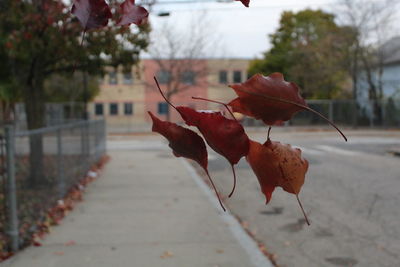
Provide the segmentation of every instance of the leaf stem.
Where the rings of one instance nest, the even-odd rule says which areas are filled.
[[[271,139],[270,138],[270,133],[272,128],[270,125],[268,131],[267,136],[267,140]]]
[[[215,192],[218,199],[219,203],[224,211],[225,213],[226,211],[226,210],[222,202],[218,192],[214,184],[212,179],[211,178],[207,169],[205,169],[205,171],[213,188]]]
[[[305,212],[302,204],[298,196],[298,192],[295,191],[292,184],[291,183],[287,178],[285,180],[285,176],[286,177],[283,169],[281,165],[279,163],[279,166],[280,170],[285,182],[288,184],[293,192],[293,194],[295,194],[299,205],[302,211],[304,217],[306,221],[307,225],[310,225],[310,223],[307,216]]]
[[[240,88],[236,88],[234,89],[248,94],[249,94],[262,97],[267,99],[281,102],[294,105],[301,108],[313,113],[319,116],[325,120],[333,127],[337,130],[347,143],[347,138],[343,133],[333,122],[317,111],[310,108],[310,107],[297,103],[293,101],[284,99],[277,97],[270,96],[259,93],[251,92],[244,90]]]
[[[234,166],[235,165],[231,164],[232,172],[233,172],[234,182],[233,187],[231,193],[227,196],[230,198],[233,194],[235,190],[236,186],[236,180],[237,180],[235,171]]]
[[[80,46],[81,48],[83,46],[83,42],[86,34],[86,28],[83,32],[81,41]]]
[[[298,195],[297,193],[296,196],[296,197],[299,205],[305,218],[307,225],[310,225],[310,223],[306,214],[303,207]]]
[[[158,89],[160,93],[166,102],[172,107],[179,112],[175,106],[168,100],[164,94],[161,89],[158,81],[156,77],[155,76],[153,77],[156,83]]]
[[[225,107],[235,121],[238,122],[237,120],[230,109],[229,109],[228,105],[224,103],[219,101],[213,100],[208,99],[199,97],[192,97],[192,99],[201,100],[215,103],[220,104],[224,106],[225,106]]]

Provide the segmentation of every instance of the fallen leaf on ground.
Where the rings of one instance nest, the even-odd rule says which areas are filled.
[[[223,254],[224,252],[224,250],[222,249],[218,249],[215,251],[219,254]]]
[[[67,242],[63,245],[67,246],[71,246],[76,245],[76,242],[72,240],[71,240]]]
[[[160,257],[160,258],[164,259],[173,257],[175,255],[173,253],[169,251],[165,251]]]

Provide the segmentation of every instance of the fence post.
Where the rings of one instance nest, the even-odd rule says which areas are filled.
[[[335,100],[330,100],[329,103],[329,112],[328,116],[329,120],[333,121],[332,122],[334,121],[333,114],[334,114],[333,110],[334,112],[333,107],[333,101]]]
[[[81,129],[80,128],[81,133],[81,147],[82,163],[81,161],[82,167],[82,174],[84,174],[86,173],[88,168],[87,153],[87,139],[88,135],[87,130],[87,125],[88,121],[83,121],[85,122],[80,125]]]
[[[94,151],[95,156],[95,160],[93,161],[97,162],[100,158],[102,153],[101,152],[102,130],[102,126],[101,121],[95,121],[93,125],[94,129],[94,147],[95,153]]]
[[[99,150],[100,157],[104,155],[107,149],[106,147],[107,139],[106,141],[107,137],[106,121],[105,119],[101,119],[103,120],[99,121],[100,131],[100,151]]]
[[[64,196],[66,192],[66,188],[64,171],[63,164],[63,156],[62,137],[62,129],[60,128],[58,129],[57,130],[57,170],[59,198],[62,199]]]
[[[19,247],[19,239],[18,220],[17,197],[16,192],[15,169],[15,139],[14,126],[9,125],[5,127],[6,151],[7,156],[6,160],[7,180],[6,195],[7,201],[8,223],[8,227],[7,232],[10,238],[11,242],[11,248],[14,252],[18,251]]]

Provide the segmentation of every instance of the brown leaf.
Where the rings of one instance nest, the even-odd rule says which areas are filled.
[[[234,89],[238,97],[228,104],[233,108],[233,111],[262,120],[268,125],[274,125],[288,120],[297,112],[304,109],[304,108],[288,103],[275,100],[278,99],[292,102],[302,106],[307,106],[306,102],[299,94],[299,89],[297,85],[293,83],[285,81],[281,73],[274,73],[266,77],[258,73],[243,83],[230,85],[231,88]],[[263,95],[269,98],[264,98],[257,95]]]
[[[285,191],[289,193],[295,194],[307,223],[308,225],[309,222],[298,196],[305,179],[305,175],[309,166],[308,161],[301,157],[301,150],[297,148],[293,148],[289,145],[282,144],[279,142],[272,142],[269,138],[263,145],[257,142],[250,140],[250,146],[249,153],[246,158],[258,179],[262,191],[266,197],[266,203],[270,202],[275,187],[279,186]]]
[[[69,241],[63,244],[66,246],[71,246],[76,245],[76,242],[72,240]]]
[[[147,10],[144,8],[140,6],[135,5],[135,0],[126,0],[120,5],[121,13],[122,15],[117,23],[117,25],[128,25],[132,23],[138,25],[142,24],[143,21],[146,20],[149,14]]]
[[[85,31],[92,29],[100,28],[106,26],[108,23],[108,21],[112,16],[110,9],[107,3],[103,0],[74,0],[71,12],[73,14],[77,17]]]
[[[308,169],[308,161],[301,157],[301,150],[296,148],[294,149],[289,145],[285,145],[278,142],[273,142],[269,139],[266,143],[263,144],[250,140],[250,146],[249,153],[246,158],[257,177],[261,186],[262,190],[266,197],[267,204],[270,200],[275,187],[279,186],[283,188],[286,192],[298,195],[304,182],[305,176]]]
[[[173,253],[169,251],[165,251],[160,257],[160,258],[164,259],[173,257],[175,255]]]

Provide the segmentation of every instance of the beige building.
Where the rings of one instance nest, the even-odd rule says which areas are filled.
[[[147,112],[149,101],[154,101],[154,88],[149,88],[155,84],[152,77],[156,75],[159,70],[155,69],[153,60],[147,59],[143,59],[138,67],[134,67],[128,72],[124,72],[122,68],[108,68],[105,75],[101,81],[100,90],[99,94],[89,106],[89,111],[91,118],[106,118],[107,124],[108,132],[131,132],[146,131],[150,129],[149,118]],[[244,82],[247,78],[248,59],[206,59],[207,69],[206,83],[197,84],[193,85],[196,92],[202,91],[201,95],[211,99],[227,103],[236,96],[228,86],[230,84]],[[153,112],[162,119],[165,114],[163,108],[166,103],[160,98],[157,107]],[[208,109],[216,109],[218,105],[211,103],[207,103]],[[184,103],[190,106],[191,103]],[[197,107],[200,104],[196,102]]]
[[[206,62],[208,62],[209,75],[208,76],[208,98],[222,102],[227,103],[231,100],[236,97],[234,91],[228,87],[229,84],[240,83],[246,81],[248,77],[247,71],[250,59],[210,59]],[[209,107],[212,109],[217,105],[210,102]]]

